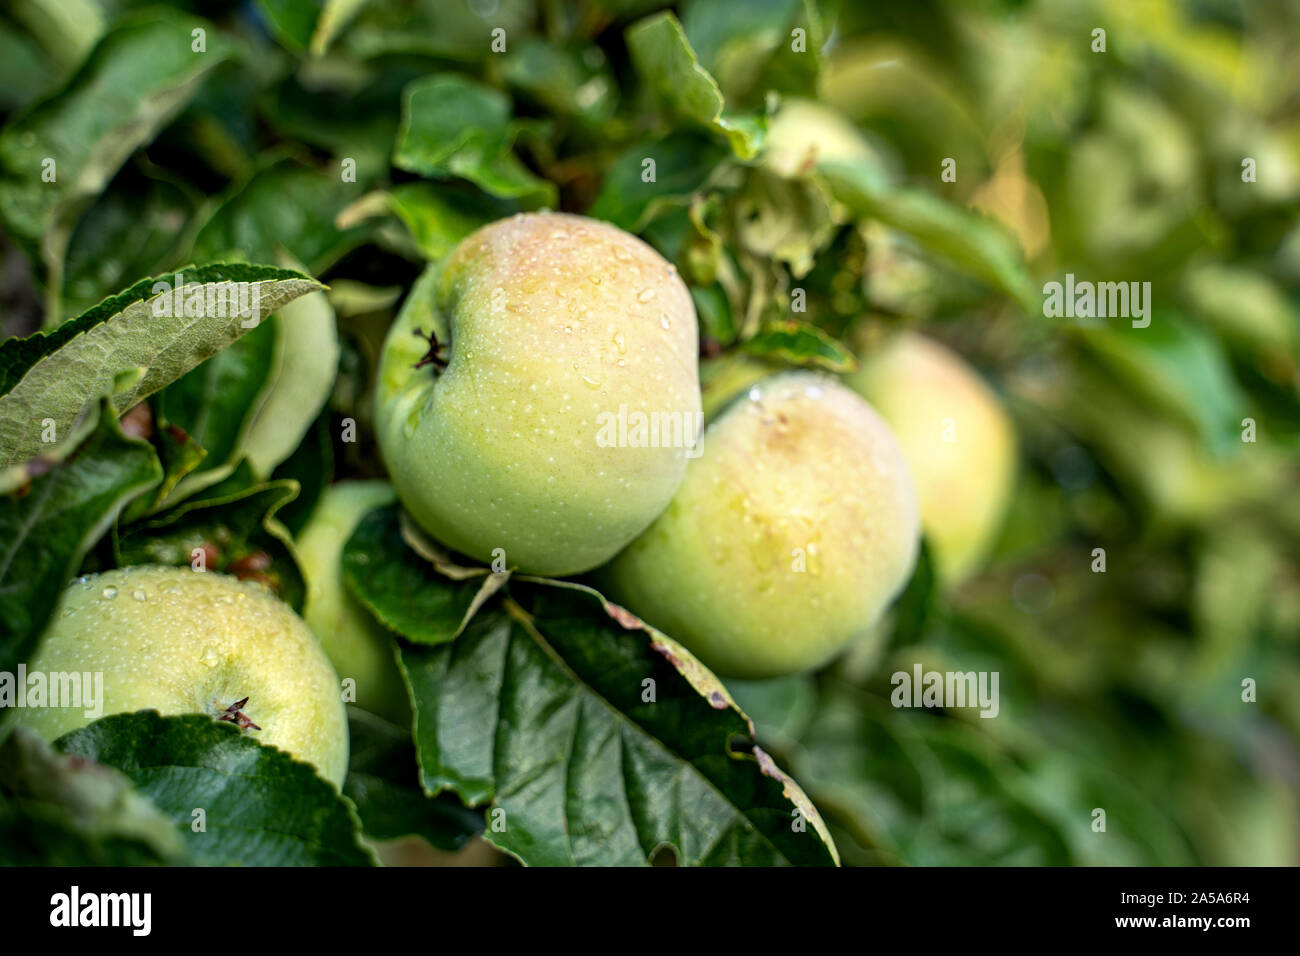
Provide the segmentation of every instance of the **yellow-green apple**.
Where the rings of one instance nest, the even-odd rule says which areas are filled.
[[[940,575],[947,582],[957,582],[977,568],[1000,527],[1013,485],[1016,461],[1016,444],[1013,426],[997,395],[959,355],[934,339],[912,332],[898,333],[863,358],[861,369],[847,376],[847,384],[866,398],[891,425],[901,444],[916,483],[925,535],[933,548]]]
[[[261,585],[213,572],[196,572],[187,568],[140,566],[80,578],[68,586],[52,622],[27,668],[27,673],[56,674],[102,675],[102,699],[83,706],[27,706],[13,710],[13,719],[51,741],[101,716],[152,708],[165,715],[199,713],[236,722],[256,738],[313,765],[322,777],[340,787],[346,774],[349,750],[347,723],[339,682],[320,644],[296,614]]]
[[[364,516],[371,511],[394,502],[396,496],[388,481],[342,481],[327,488],[294,544],[308,584],[303,616],[310,630],[320,641],[341,680],[352,680],[356,705],[400,724],[410,723],[408,692],[394,661],[394,637],[348,592],[342,576],[341,557],[344,545]]]
[[[690,463],[683,485],[665,512],[602,573],[609,592],[632,612],[681,641],[719,674],[741,678],[765,678],[807,670],[823,664],[871,627],[909,578],[918,551],[919,523],[916,499],[902,453],[886,423],[861,398],[835,380],[810,372],[784,372],[761,380],[739,395],[711,422],[702,442],[702,456]]]
[[[399,498],[416,521],[441,542],[474,558],[549,576],[581,572],[605,562],[641,532],[666,506],[684,476],[691,434],[698,436],[700,409],[696,315],[688,291],[673,267],[646,243],[609,224],[571,214],[520,214],[484,227],[463,240],[442,268],[428,308],[414,295],[386,338],[377,387],[377,436]],[[436,345],[416,334],[436,336]]]

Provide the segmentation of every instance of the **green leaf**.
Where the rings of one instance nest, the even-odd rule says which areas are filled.
[[[907,586],[896,602],[893,611],[895,620],[890,640],[893,647],[900,647],[916,643],[921,639],[931,615],[937,595],[937,579],[932,550],[927,540],[923,536],[915,568]]]
[[[707,286],[689,286],[699,320],[701,340],[715,343],[719,346],[725,347],[734,341],[738,333],[730,302],[723,287],[717,283]]]
[[[666,847],[674,847],[679,865],[828,865],[838,860],[815,807],[761,749],[740,743],[755,731],[719,682],[682,647],[584,587],[539,579],[515,580],[511,599],[486,605],[452,643],[431,647],[399,645],[416,709],[415,734],[425,788],[432,794],[450,788],[470,805],[490,801],[503,812],[504,830],[488,830],[484,837],[529,865],[634,865],[647,863]]]
[[[754,158],[761,148],[766,126],[765,118],[727,113],[723,96],[712,76],[700,64],[676,16],[668,10],[644,19],[627,30],[626,39],[630,55],[643,81],[676,113],[724,136],[737,157],[748,160]]]
[[[1030,315],[1041,315],[1042,298],[1028,270],[1018,241],[995,221],[953,205],[938,197],[918,189],[883,185],[873,170],[860,164],[827,162],[817,165],[817,171],[827,182],[834,197],[844,204],[855,217],[873,218],[912,237],[929,252],[974,275],[1010,296]]]
[[[49,91],[53,78],[53,66],[41,48],[10,22],[0,20],[0,111],[13,111],[25,106]]]
[[[1246,414],[1246,403],[1219,341],[1205,331],[1166,313],[1154,315],[1146,328],[1134,328],[1128,320],[1120,320],[1120,324],[1077,329],[1078,338],[1090,356],[1123,382],[1128,390],[1176,416],[1194,428],[1215,454],[1240,447],[1241,418]]]
[[[351,592],[384,625],[407,639],[418,643],[435,644],[454,639],[477,607],[481,592],[488,587],[487,597],[500,586],[503,575],[495,575],[485,568],[467,574],[463,580],[448,584],[432,563],[403,543],[403,524],[400,506],[393,505],[373,511],[361,520],[345,545],[341,561],[344,579]]]
[[[359,228],[341,229],[336,226],[337,215],[360,194],[361,185],[342,181],[338,170],[320,170],[283,160],[261,169],[234,191],[212,214],[197,235],[191,257],[199,264],[220,261],[281,262],[285,251],[315,274],[323,271],[365,240],[365,231]]]
[[[518,211],[520,207],[516,203],[487,196],[481,193],[461,191],[440,183],[419,182],[399,184],[386,193],[386,205],[406,226],[422,255],[429,260],[443,259],[467,236],[480,227]]]
[[[368,3],[349,30],[341,36],[340,51],[361,59],[369,60],[387,54],[401,54],[473,62],[494,58],[491,29],[503,29],[511,44],[534,28],[538,12],[537,0],[494,0],[490,8],[467,3],[449,3],[442,0],[414,0],[401,3]],[[491,9],[490,15],[481,11]]]
[[[512,104],[505,94],[455,74],[438,74],[409,84],[404,96],[402,120],[393,152],[393,165],[410,172],[442,179],[456,177],[467,179],[492,196],[521,200],[533,207],[556,205],[556,191],[554,185],[533,175],[511,150],[520,127],[512,118]]]
[[[484,829],[484,818],[481,811],[468,808],[450,794],[428,797],[420,787],[419,768],[409,729],[401,728],[363,710],[349,708],[350,766],[343,793],[355,803],[367,837],[384,840],[417,834],[439,849],[455,851]]]
[[[276,38],[289,50],[299,53],[305,52],[310,44],[315,30],[318,18],[322,12],[320,3],[315,0],[257,0],[257,4],[268,21]]]
[[[105,30],[106,13],[101,0],[12,0],[6,7],[6,13],[15,21],[21,24],[49,55],[65,78],[67,74],[81,64]]]
[[[989,754],[977,731],[960,726],[958,721],[892,708],[882,700],[836,685],[820,704],[811,726],[798,743],[796,767],[822,806],[850,861],[859,864],[953,865],[996,864],[1062,865],[1071,861],[1064,837],[1026,794],[1027,781],[1004,759]]]
[[[417,66],[393,65],[382,70],[369,82],[359,87],[349,83],[338,89],[334,85],[308,84],[303,76],[293,76],[279,84],[261,104],[270,122],[288,139],[301,141],[328,151],[338,160],[346,157],[356,159],[358,183],[368,183],[387,176],[392,146],[399,126],[403,91],[409,83],[424,74]]]
[[[600,191],[588,214],[596,218],[607,220],[630,232],[641,232],[649,222],[665,210],[689,205],[692,196],[704,187],[727,154],[726,150],[711,140],[689,133],[676,133],[660,140],[637,144],[624,151],[608,168]],[[653,161],[653,177],[649,176],[649,160]]]
[[[147,279],[49,332],[0,342],[0,469],[29,459],[49,447],[41,442],[44,419],[52,419],[59,437],[65,436],[84,411],[103,394],[111,393],[113,406],[119,413],[174,381],[248,331],[227,294],[238,290],[226,283],[245,283],[249,302],[264,316],[321,285],[300,273],[263,266],[213,265],[155,279]],[[176,315],[171,289],[182,291],[186,315]],[[139,371],[125,388],[114,388],[121,373]]]
[[[851,371],[857,367],[857,362],[851,351],[816,326],[796,320],[772,320],[761,327],[757,334],[743,344],[744,351],[768,359],[840,373]]]
[[[171,819],[159,811],[150,800],[136,791],[128,778],[113,768],[57,753],[29,728],[18,726],[0,744],[0,865],[133,865],[188,862],[183,843]]]
[[[596,45],[578,49],[566,49],[536,37],[525,37],[507,55],[504,67],[504,76],[507,82],[550,111],[562,115],[573,115],[593,127],[609,120],[618,102],[618,88],[604,53]]]
[[[96,429],[65,458],[39,458],[27,466],[30,481],[0,498],[0,622],[0,671],[12,672],[18,661],[29,659],[63,591],[89,549],[107,532],[126,504],[162,479],[162,470],[154,451],[146,442],[125,437],[106,401],[102,403]]]
[[[728,99],[753,100],[772,90],[815,95],[825,35],[816,3],[811,0],[695,0],[684,6],[683,29],[700,62],[715,78]],[[804,30],[804,50],[794,51],[792,30],[796,26]]]
[[[207,22],[159,9],[124,20],[103,36],[90,56],[63,90],[5,126],[0,136],[0,217],[12,237],[45,263],[51,289],[60,289],[62,263],[67,241],[86,202],[98,194],[132,152],[149,140],[190,101],[203,77],[228,55],[228,46]],[[207,53],[193,53],[191,30],[205,28],[209,38]],[[47,161],[53,161],[55,179],[48,181],[42,174],[49,169]]]
[[[233,462],[251,416],[268,387],[268,381],[274,373],[278,325],[273,319],[261,322],[258,326],[157,393],[152,401],[161,425],[179,427],[206,452],[200,470],[210,471]]]
[[[115,179],[82,216],[70,238],[63,273],[62,305],[66,314],[79,314],[142,276],[155,274],[177,266],[184,234],[196,210],[189,194],[173,182],[142,176],[129,169]]]
[[[311,766],[243,734],[236,726],[199,715],[163,717],[151,710],[105,717],[58,739],[56,749],[118,769],[135,783],[136,788],[174,821],[188,851],[202,865],[365,866],[374,862],[359,840],[359,821],[353,808],[331,785],[317,776]],[[193,828],[195,809],[204,810],[205,828]]]
[[[205,450],[182,429],[172,424],[160,420],[154,412],[151,440],[163,470],[163,477],[151,494],[138,497],[126,509],[119,520],[119,524],[128,524],[159,509],[184,478],[195,471],[204,459]],[[136,409],[149,408],[147,404]]]
[[[330,417],[327,410],[319,416],[293,454],[276,468],[271,477],[272,481],[292,480],[297,482],[300,489],[298,497],[284,505],[277,511],[276,516],[295,539],[306,524],[325,489],[333,479],[333,448],[330,427]]]
[[[266,476],[293,452],[329,398],[337,372],[340,352],[335,314],[324,292],[315,292],[288,304],[272,319],[276,329],[275,364],[263,399],[254,410],[239,447],[257,475]]]
[[[314,56],[323,56],[337,37],[368,2],[368,0],[325,0],[324,6],[317,21],[315,30],[311,38],[310,51]]]
[[[275,516],[278,509],[298,495],[298,482],[287,480],[246,484],[251,476],[245,466],[224,483],[205,490],[202,495],[120,531],[115,549],[118,566],[146,564],[191,567],[195,549],[203,550],[206,569],[260,581],[296,610],[301,611],[305,597],[305,584],[291,545],[291,537]]]

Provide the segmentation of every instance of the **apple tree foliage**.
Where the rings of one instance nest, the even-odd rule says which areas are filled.
[[[480,837],[522,864],[1144,864],[1294,862],[1297,665],[1300,234],[1294,215],[1300,171],[1279,68],[1234,82],[1236,63],[1265,63],[1269,36],[1296,35],[1294,11],[1260,9],[1231,24],[1175,12],[1140,23],[1098,3],[1094,19],[1127,38],[1103,58],[1073,49],[1063,5],[845,4],[803,0],[550,4],[504,0],[487,23],[467,4],[254,0],[228,5],[80,1],[72,19],[52,0],[32,0],[0,16],[0,256],[18,282],[0,318],[0,672],[30,659],[71,577],[136,562],[191,565],[259,579],[297,610],[305,597],[293,541],[330,479],[384,477],[369,418],[375,359],[385,331],[416,280],[478,226],[518,211],[552,207],[601,217],[641,236],[678,267],[696,303],[704,352],[844,373],[881,328],[927,322],[966,345],[1005,396],[1024,442],[1021,487],[988,569],[956,594],[944,592],[924,556],[878,647],[855,649],[817,674],[723,685],[675,641],[610,604],[586,582],[539,579],[470,564],[414,531],[397,507],[367,515],[343,550],[343,575],[351,595],[387,630],[413,705],[410,727],[352,709],[350,774],[341,793],[248,734],[197,716],[111,715],[50,745],[0,727],[0,863],[373,864],[373,843],[413,835],[451,852]],[[779,176],[760,157],[781,97],[823,97],[872,134],[878,164],[816,164]],[[1149,328],[1068,326],[1044,317],[1038,285],[1065,272],[1152,281],[1162,310]],[[890,672],[926,667],[1001,673],[1001,718],[890,708]],[[264,319],[253,329],[194,308],[157,315],[158,282],[199,290],[234,281],[257,287]],[[1007,599],[1028,572],[1055,582],[1050,608]],[[1244,150],[1273,158],[1253,191],[1240,189]],[[1260,681],[1260,701],[1243,717],[1241,678]],[[1239,441],[1244,418],[1258,425],[1259,442]],[[1108,830],[1091,828],[1093,808],[1108,808]],[[955,156],[956,180],[939,178],[943,158]]]

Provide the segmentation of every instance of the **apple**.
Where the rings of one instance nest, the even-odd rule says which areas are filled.
[[[395,501],[395,493],[387,481],[344,481],[327,487],[294,545],[308,585],[303,618],[324,649],[340,678],[354,681],[356,705],[405,726],[411,721],[407,690],[394,659],[394,638],[348,591],[342,577],[341,556],[344,545],[366,513]]]
[[[666,511],[602,572],[602,582],[615,600],[682,643],[722,676],[750,679],[785,675],[821,666],[870,628],[908,580],[920,546],[917,503],[902,452],[885,422],[858,396],[833,379],[809,372],[784,372],[758,381],[724,408],[705,433],[701,457],[690,463],[684,482]]]
[[[923,529],[933,550],[940,577],[951,584],[961,580],[978,568],[1001,525],[1013,486],[1017,454],[1013,425],[995,393],[958,354],[930,337],[902,331],[865,356],[860,369],[846,377],[846,383],[867,399],[893,427],[906,457],[918,491]]]
[[[646,243],[609,224],[571,214],[522,214],[485,226],[463,240],[442,268],[431,307],[405,307],[385,340],[376,397],[377,436],[399,499],[417,522],[442,543],[483,562],[498,561],[533,574],[556,575],[582,572],[604,563],[640,533],[666,506],[682,480],[687,460],[685,442],[643,440],[646,436],[611,425],[620,416],[642,415],[699,426],[698,333],[692,299],[674,268]],[[438,337],[436,346],[416,333]]]
[[[102,674],[102,698],[95,708],[76,706],[29,706],[12,709],[13,720],[51,741],[102,716],[151,708],[165,714],[204,713],[246,725],[246,733],[313,765],[322,777],[340,787],[347,772],[349,749],[347,722],[338,679],[320,644],[297,615],[262,586],[214,572],[197,572],[185,568],[140,566],[79,578],[69,585],[26,673],[59,674]]]

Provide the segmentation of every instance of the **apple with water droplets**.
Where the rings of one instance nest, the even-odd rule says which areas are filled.
[[[261,585],[214,572],[199,572],[184,568],[144,566],[114,570],[77,579],[69,585],[34,657],[26,666],[27,674],[42,673],[48,687],[52,674],[102,674],[102,699],[92,706],[57,706],[47,697],[42,706],[14,707],[11,719],[52,741],[100,716],[151,709],[166,715],[199,713],[235,723],[260,742],[276,747],[314,766],[322,777],[341,787],[347,771],[349,751],[347,720],[338,679],[319,642],[293,610]]]
[[[473,558],[537,574],[562,575],[586,571],[607,561],[649,525],[673,497],[685,473],[691,436],[700,430],[697,323],[689,292],[671,264],[643,241],[605,222],[567,214],[532,212],[497,221],[467,236],[440,267],[434,266],[417,284],[384,343],[376,395],[377,436],[398,497],[415,520],[437,540]],[[628,420],[668,424],[669,441],[658,430],[611,428],[612,422]]]
[[[909,579],[919,548],[919,515],[912,481],[898,443],[882,418],[861,398],[833,379],[809,372],[784,372],[760,380],[724,405],[704,435],[701,457],[691,462],[682,486],[665,512],[601,573],[610,595],[640,617],[680,641],[722,676],[752,679],[774,677],[820,667],[871,627]]]

